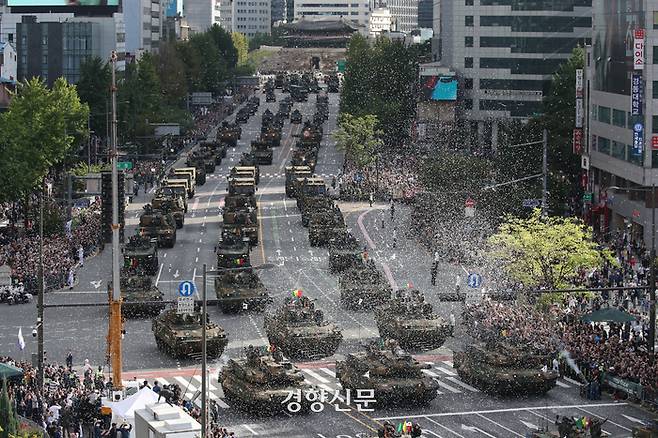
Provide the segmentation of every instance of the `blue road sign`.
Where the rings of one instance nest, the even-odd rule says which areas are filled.
[[[193,295],[196,291],[196,289],[195,284],[191,281],[182,281],[179,285],[178,292],[179,290],[179,295],[182,297],[189,297]]]
[[[480,274],[474,273],[469,273],[467,283],[469,287],[474,288],[478,288],[481,286],[482,282],[482,277]]]

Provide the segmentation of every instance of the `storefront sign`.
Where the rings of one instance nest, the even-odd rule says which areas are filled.
[[[651,141],[652,145],[652,149],[658,149],[658,135],[654,135],[653,137],[652,135],[652,139]]]
[[[642,123],[635,123],[633,130],[633,155],[638,156],[643,155],[644,132],[644,128]]]
[[[581,96],[580,98],[576,98],[576,106],[575,123],[575,127],[578,128],[582,128],[583,126],[583,99]]]
[[[576,97],[583,97],[583,84],[584,80],[583,69],[576,69]]]
[[[631,78],[631,116],[642,116],[643,98],[643,90],[642,77],[641,73],[637,72],[633,72]]]
[[[645,50],[644,33],[644,29],[637,29],[634,33],[633,57],[634,65],[634,70],[644,70],[645,56],[644,52]]]
[[[583,154],[583,131],[581,128],[577,128],[573,130],[573,153],[579,155]]]

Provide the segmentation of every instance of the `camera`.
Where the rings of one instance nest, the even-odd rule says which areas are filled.
[[[34,328],[32,330],[32,335],[33,337],[37,337],[37,330],[38,329]]]

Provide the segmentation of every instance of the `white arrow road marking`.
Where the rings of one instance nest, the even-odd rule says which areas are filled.
[[[178,278],[180,275],[178,270],[177,269],[173,275],[174,278]]]
[[[98,280],[94,281],[90,281],[90,282],[95,289],[98,289],[100,286],[102,282],[102,280]]]
[[[472,432],[478,432],[483,434],[491,438],[496,438],[495,436],[488,433],[482,430],[477,427],[473,426],[469,426],[462,424],[461,426],[462,430],[466,430]]]
[[[531,429],[535,430],[539,430],[539,427],[529,422],[522,420],[520,420],[523,425],[528,428]]]

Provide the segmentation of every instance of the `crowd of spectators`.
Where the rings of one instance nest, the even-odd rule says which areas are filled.
[[[17,414],[46,430],[51,438],[69,438],[89,437],[128,438],[123,432],[129,432],[131,428],[127,423],[112,423],[112,415],[103,415],[101,410],[102,398],[108,396],[113,388],[112,378],[106,378],[101,367],[94,369],[86,359],[79,374],[73,366],[72,356],[68,356],[66,365],[46,364],[44,371],[44,392],[38,390],[36,369],[28,362],[16,361],[9,357],[0,357],[0,363],[8,363],[24,370],[22,378],[8,380],[8,389],[9,397]],[[237,437],[234,433],[218,425],[216,412],[211,405],[210,431],[212,438]],[[200,419],[200,409],[188,401],[178,400],[178,404],[195,419]],[[152,387],[145,381],[139,387],[148,386],[157,393],[163,389],[156,385]]]

